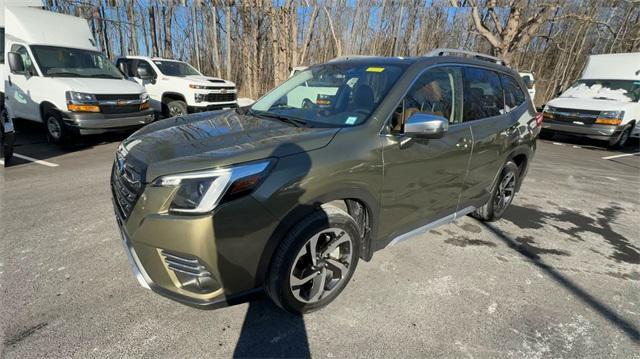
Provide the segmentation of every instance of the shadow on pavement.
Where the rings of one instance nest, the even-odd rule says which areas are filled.
[[[311,356],[303,316],[290,314],[277,307],[268,298],[259,301],[251,302],[247,311],[242,328],[234,353],[234,357],[241,358],[252,358],[295,357],[299,358]]]
[[[551,266],[543,262],[537,254],[529,251],[527,247],[521,245],[498,229],[495,225],[488,223],[478,222],[492,233],[510,248],[516,251],[540,269],[542,270],[576,297],[589,307],[618,328],[634,341],[640,342],[640,332],[636,326],[624,318],[620,316],[613,310],[566,277]]]

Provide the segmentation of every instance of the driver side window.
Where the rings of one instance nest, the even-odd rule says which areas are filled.
[[[458,123],[460,110],[457,105],[461,103],[458,89],[461,78],[461,69],[457,67],[438,67],[425,71],[407,93],[392,116],[391,127],[391,132],[396,133],[401,133],[408,118],[417,113],[433,114],[447,118],[450,124]]]
[[[24,67],[25,71],[20,73],[24,74],[29,73],[32,75],[36,75],[37,73],[30,56],[27,50],[24,46],[20,45],[13,45],[11,49],[12,52],[15,52],[21,55],[24,65]]]

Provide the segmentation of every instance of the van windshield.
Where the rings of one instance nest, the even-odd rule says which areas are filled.
[[[181,77],[192,76],[196,76],[201,75],[197,70],[188,64],[182,62],[174,61],[169,61],[153,60],[154,63],[164,75],[171,76]]]
[[[295,75],[259,100],[251,108],[251,113],[259,117],[274,118],[296,123],[300,125],[307,125],[317,127],[341,127],[358,125],[364,122],[377,107],[404,71],[405,65],[389,65],[341,63],[329,63],[310,68]]]
[[[636,102],[640,101],[640,81],[628,80],[578,80],[559,97],[579,98],[609,100],[627,102]]]
[[[100,52],[81,49],[35,45],[30,47],[37,63],[44,76],[51,77],[72,77],[95,78],[124,79],[122,73]]]

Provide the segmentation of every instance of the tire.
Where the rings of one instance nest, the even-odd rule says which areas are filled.
[[[54,110],[47,110],[44,114],[44,122],[45,130],[47,135],[47,139],[50,143],[61,144],[66,144],[70,142],[75,137],[68,128],[63,122],[60,113]]]
[[[516,191],[516,186],[519,180],[520,169],[514,162],[508,161],[502,169],[500,176],[492,189],[490,199],[486,204],[474,211],[471,215],[479,220],[489,222],[499,220],[503,215],[515,197]],[[510,193],[509,197],[504,199],[507,202],[499,202],[503,197],[500,195],[507,193],[506,189],[509,189]],[[506,181],[507,186],[503,187]],[[507,176],[510,179],[506,180]]]
[[[183,101],[178,100],[174,100],[167,103],[165,109],[165,117],[171,117],[184,116],[188,114],[188,109],[187,104]]]
[[[633,125],[630,125],[625,128],[615,142],[611,143],[610,142],[610,147],[619,149],[625,146],[629,139],[631,135],[631,133],[633,129]]]
[[[321,210],[315,212],[300,222],[286,235],[274,254],[266,281],[266,291],[275,304],[290,313],[307,313],[323,308],[334,300],[346,286],[354,273],[359,259],[360,239],[360,232],[354,219],[344,211],[334,206],[324,205]],[[314,242],[318,257],[313,265],[311,258],[311,247]],[[331,251],[332,244],[342,243]],[[322,289],[322,291],[315,291],[313,287]]]

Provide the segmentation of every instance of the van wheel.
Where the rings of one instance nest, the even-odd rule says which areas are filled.
[[[268,294],[276,304],[285,310],[294,313],[305,313],[320,309],[334,300],[346,286],[355,270],[359,259],[360,233],[355,220],[340,208],[325,204],[321,209],[303,220],[288,233],[274,255],[267,279],[266,288]]]
[[[491,192],[491,197],[487,203],[472,213],[472,216],[482,221],[486,221],[488,222],[495,221],[501,218],[513,200],[516,193],[515,189],[519,179],[519,168],[513,161],[508,161],[503,168],[502,172],[497,182]]]
[[[610,147],[615,148],[621,148],[625,146],[629,139],[634,126],[630,125],[632,126],[627,126],[622,132],[616,141],[611,144],[610,143]]]
[[[188,114],[187,104],[184,101],[176,100],[168,103],[167,103],[166,107],[165,116],[167,117],[171,117],[184,116]]]
[[[62,120],[61,115],[56,111],[52,110],[48,110],[44,116],[44,123],[48,141],[52,143],[59,144],[64,144],[68,142],[72,137],[67,128],[64,124]]]

